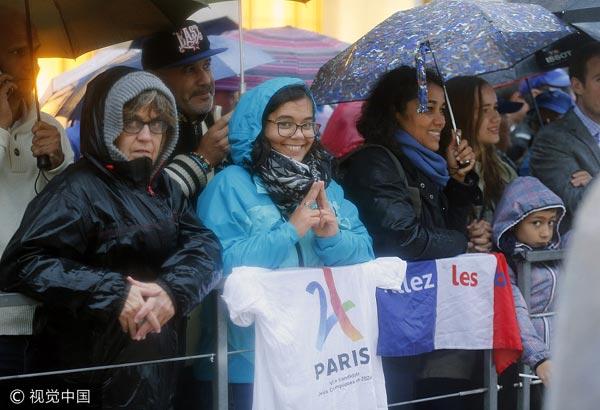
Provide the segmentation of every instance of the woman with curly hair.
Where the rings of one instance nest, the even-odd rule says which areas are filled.
[[[473,171],[475,156],[467,141],[453,139],[442,154],[438,153],[441,133],[446,123],[445,113],[446,105],[441,81],[435,73],[426,71],[427,91],[426,110],[420,109],[419,88],[416,68],[402,66],[383,75],[366,100],[356,127],[365,139],[365,144],[339,160],[336,176],[347,196],[357,207],[361,218],[372,237],[376,256],[396,256],[410,261],[452,257],[470,251],[482,251],[491,246],[491,230],[483,230],[478,224],[467,225],[468,213],[481,198],[481,192],[477,185],[477,176]],[[389,404],[414,399],[418,389],[426,396],[452,393],[471,387],[470,380],[475,359],[471,352],[446,350],[413,357],[383,357],[383,363]],[[469,408],[468,397],[437,401],[442,408]],[[421,379],[417,388],[416,380]]]

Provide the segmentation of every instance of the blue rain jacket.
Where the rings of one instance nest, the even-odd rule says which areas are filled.
[[[234,165],[229,166],[215,176],[199,197],[197,213],[201,220],[217,235],[223,246],[224,271],[227,275],[235,266],[254,266],[274,269],[301,266],[300,259],[309,267],[346,265],[360,263],[373,259],[372,241],[365,227],[359,219],[356,207],[344,198],[342,188],[332,180],[326,190],[328,200],[337,217],[340,232],[335,237],[319,238],[310,230],[303,238],[299,238],[293,225],[284,218],[271,199],[260,178],[249,173],[251,147],[262,129],[262,116],[269,99],[282,87],[303,82],[297,79],[279,78],[264,83],[245,94],[236,107],[229,124],[229,137]],[[229,381],[236,383],[252,383],[253,377],[254,353],[229,355]],[[229,323],[229,350],[254,349],[254,327],[242,328]],[[195,374],[201,379],[210,379],[211,373],[205,361],[199,361]]]

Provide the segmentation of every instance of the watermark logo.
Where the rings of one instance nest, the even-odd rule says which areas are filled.
[[[355,341],[362,339],[363,337],[359,330],[353,325],[346,313],[349,310],[355,307],[354,303],[349,300],[342,303],[335,286],[332,272],[330,268],[323,268],[324,276],[329,296],[329,300],[334,313],[328,315],[328,306],[326,293],[321,284],[315,281],[310,282],[306,287],[306,291],[311,294],[318,293],[320,306],[320,312],[319,329],[316,346],[319,351],[322,351],[324,343],[333,327],[338,323],[344,333],[350,340]]]
[[[44,389],[40,388],[22,389],[16,389],[12,390],[9,394],[9,399],[12,404],[19,405],[25,402],[25,406],[30,404],[34,405],[53,404],[91,404],[91,397],[89,389],[79,390],[74,391],[69,389],[61,390],[57,388],[48,388]],[[29,394],[25,393],[26,390]]]
[[[25,399],[25,394],[22,390],[18,389],[14,389],[16,390],[11,391],[10,396],[9,395],[10,401],[14,404],[21,404]]]

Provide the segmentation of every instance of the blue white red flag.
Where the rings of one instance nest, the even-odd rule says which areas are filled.
[[[471,349],[475,350],[492,349],[498,374],[521,356],[522,347],[506,262],[503,254],[471,254],[450,258],[408,263],[406,276],[400,290],[377,289],[377,302],[379,329],[377,353],[383,356],[410,356],[441,349]]]

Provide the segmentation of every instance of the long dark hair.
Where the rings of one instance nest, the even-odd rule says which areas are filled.
[[[447,81],[446,85],[457,126],[462,132],[462,136],[477,153],[477,161],[481,162],[482,176],[484,183],[484,204],[493,207],[500,199],[506,184],[502,177],[502,165],[496,151],[495,144],[483,144],[478,141],[478,132],[483,120],[483,107],[481,103],[483,97],[482,88],[490,85],[480,77],[472,76],[458,76]],[[440,152],[444,152],[452,137],[449,113],[445,113],[447,118],[446,125],[442,132],[440,147]]]
[[[395,130],[400,127],[396,117],[396,113],[406,113],[408,102],[418,97],[417,72],[415,68],[407,66],[401,66],[384,74],[371,91],[362,109],[360,117],[357,123],[357,129],[364,137],[367,143],[378,144],[390,147],[395,145],[393,138]],[[434,71],[426,70],[427,83],[437,84],[441,87],[442,83],[440,78]]]
[[[263,128],[255,141],[251,152],[252,166],[252,173],[266,162],[272,148],[270,143],[264,132],[264,129],[267,122],[268,116],[276,110],[282,105],[288,102],[301,100],[307,98],[312,102],[313,100],[311,92],[305,85],[299,84],[294,84],[282,88],[275,93],[270,99],[265,108],[262,118]],[[307,155],[312,154],[321,160],[328,160],[328,155],[326,151],[316,136]],[[315,111],[313,118],[317,115]]]

